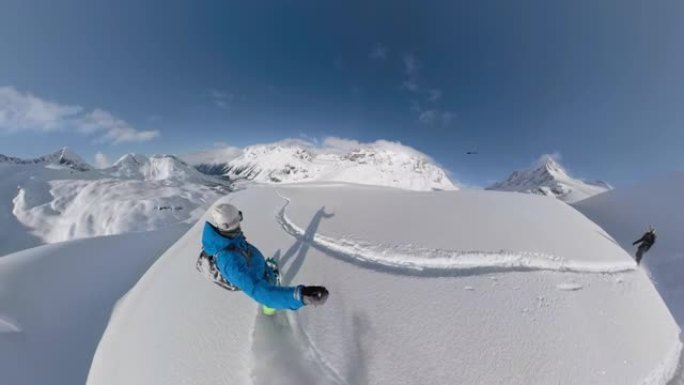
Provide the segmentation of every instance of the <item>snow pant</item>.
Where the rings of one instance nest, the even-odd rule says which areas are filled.
[[[642,258],[644,253],[648,251],[652,245],[650,244],[646,244],[642,243],[638,248],[636,255],[636,261],[639,265]]]

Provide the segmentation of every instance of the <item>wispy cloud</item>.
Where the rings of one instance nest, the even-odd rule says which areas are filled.
[[[415,79],[408,79],[403,82],[402,87],[412,92],[418,92],[419,90],[418,84],[417,83]]]
[[[150,140],[158,137],[160,133],[156,130],[144,131],[140,131],[133,128],[126,122],[114,116],[107,111],[100,109],[96,109],[81,118],[79,122],[80,131],[87,134],[96,133],[101,133],[101,137],[96,142],[111,142],[115,143],[130,142],[141,142]]]
[[[442,96],[443,94],[441,90],[437,89],[433,89],[428,91],[428,100],[432,102],[438,101]]]
[[[101,152],[97,152],[94,157],[94,163],[97,168],[101,169],[109,167],[111,163],[109,159],[105,154]]]
[[[235,94],[219,90],[210,90],[210,96],[214,104],[218,107],[222,109],[228,109],[236,98]]]
[[[63,105],[50,101],[39,98],[28,93],[21,93],[12,87],[4,86],[0,88],[0,132],[38,131],[52,131],[62,129],[67,123],[76,119],[83,110],[80,106]]]
[[[50,132],[59,130],[75,132],[87,135],[99,134],[98,142],[109,142],[118,143],[135,141],[139,142],[150,140],[159,136],[159,131],[140,131],[103,109],[95,109],[87,113],[83,107],[74,105],[64,105],[37,97],[29,93],[17,91],[14,87],[4,86],[0,88],[0,132],[13,133],[32,131]]]
[[[534,164],[535,167],[539,167],[544,165],[551,161],[558,163],[561,161],[562,157],[560,151],[556,151],[552,153],[543,154],[538,158]]]
[[[315,145],[319,145],[319,141],[316,137],[309,135],[306,133],[302,131],[300,131],[299,136],[300,138],[305,140],[305,141],[313,143]]]
[[[404,54],[402,58],[403,60],[405,72],[408,75],[414,75],[418,72],[419,66],[419,62],[417,58],[412,54]]]
[[[428,125],[434,125],[445,126],[449,125],[453,121],[456,116],[453,112],[449,111],[443,111],[435,109],[421,111],[418,117],[418,121],[423,124]]]
[[[441,89],[437,88],[429,88],[419,83],[420,67],[419,60],[412,54],[405,54],[402,58],[404,66],[405,77],[401,87],[407,90],[414,94],[410,109],[417,114],[417,119],[421,124],[433,126],[447,126],[451,124],[457,115],[451,111],[445,110],[441,108],[437,108],[436,104],[442,99],[443,93]],[[421,106],[421,101],[417,100],[421,98],[423,102],[428,102],[433,103],[430,108],[425,108]]]
[[[433,110],[425,110],[427,111],[422,111],[419,115],[418,120],[422,123],[426,124],[430,124],[434,123],[437,119],[438,115],[437,111]]]
[[[419,69],[419,61],[414,55],[410,54],[404,54],[402,59],[404,66],[405,78],[402,84],[402,88],[414,93],[421,93],[422,91],[418,81]]]
[[[369,55],[370,58],[374,60],[385,60],[387,57],[388,51],[387,47],[383,46],[383,45],[378,43],[376,46],[374,46]]]

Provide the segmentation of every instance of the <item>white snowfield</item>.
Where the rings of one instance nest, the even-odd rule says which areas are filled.
[[[310,186],[254,186],[226,197],[246,214],[242,229],[264,255],[279,258],[284,284],[325,284],[332,294],[325,306],[263,316],[255,303],[242,293],[226,292],[204,279],[194,269],[203,224],[201,220],[171,247],[118,304],[95,354],[87,381],[89,385],[116,384],[545,384],[666,384],[676,370],[680,354],[679,329],[643,270],[635,270],[633,261],[602,230],[564,203],[529,195],[476,191],[414,193],[381,188],[336,185]]]
[[[11,385],[34,385],[38,384],[69,385],[85,383],[95,349],[108,323],[111,312],[117,302],[135,283],[156,259],[188,229],[187,225],[170,226],[162,231],[130,234],[86,239],[41,246],[0,257],[0,383]]]

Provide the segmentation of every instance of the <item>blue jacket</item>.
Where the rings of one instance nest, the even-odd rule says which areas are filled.
[[[271,308],[296,310],[303,306],[301,299],[301,286],[293,287],[283,287],[272,285],[267,278],[267,274],[271,274],[267,268],[265,260],[261,252],[255,247],[247,242],[243,234],[233,238],[223,237],[210,223],[205,223],[202,238],[202,246],[205,252],[215,257],[217,267],[225,279],[239,288],[256,301]]]

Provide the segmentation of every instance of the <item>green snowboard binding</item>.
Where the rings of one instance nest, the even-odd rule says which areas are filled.
[[[277,286],[281,286],[281,281],[279,269],[278,264],[276,260],[272,258],[266,258],[266,266],[268,270],[266,273],[268,276],[270,283]],[[262,313],[269,316],[274,315],[277,311],[277,309],[272,308],[262,305]]]

